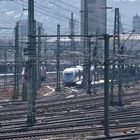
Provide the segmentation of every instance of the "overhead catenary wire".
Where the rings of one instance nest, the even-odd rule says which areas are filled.
[[[69,17],[67,17],[67,21],[66,18],[61,16],[62,19],[60,19],[60,17],[58,13],[56,14],[55,12],[55,16],[52,16],[52,15],[48,15],[49,14],[43,13],[42,11],[39,11],[42,10],[46,12],[48,12],[46,10],[47,7],[44,6],[43,5],[40,5],[40,6],[37,5],[37,7],[38,9],[36,11],[38,11],[40,13],[44,15],[49,17],[54,18],[58,20],[61,20],[65,22],[68,23]],[[89,27],[89,29],[96,30],[96,28],[93,28],[93,27]],[[76,21],[77,24],[80,24],[80,22]],[[42,8],[42,6],[45,7],[45,9],[44,8]],[[18,3],[19,4],[22,5],[21,3]],[[113,27],[113,25],[109,25]],[[58,17],[56,17],[57,15],[58,14]],[[96,15],[97,17],[99,17]],[[36,4],[35,7],[36,7]],[[40,9],[38,10],[38,9]],[[53,14],[53,13],[52,13]],[[100,17],[101,18],[101,17]],[[99,23],[99,22],[98,22]],[[101,23],[101,22],[100,22]]]
[[[79,8],[70,4],[67,3],[61,0],[57,0],[58,2],[63,3],[63,4],[73,8],[73,9],[78,10],[79,10]]]
[[[131,25],[126,24],[127,26],[131,27]],[[43,12],[43,14],[45,14],[46,16],[49,16]],[[42,13],[42,12],[40,12],[40,10],[39,10],[39,13]],[[56,19],[57,17],[54,17]],[[68,23],[67,21],[64,21]],[[79,22],[76,23],[79,24]],[[64,17],[64,19],[66,18]],[[58,20],[60,20],[59,18]],[[110,20],[109,18],[108,20]],[[24,5],[25,6],[25,5]],[[40,8],[39,9],[40,9]],[[52,15],[51,16],[52,16]],[[101,17],[100,17],[101,18]],[[68,19],[68,18],[67,19]],[[50,29],[49,29],[50,30]]]
[[[126,23],[121,22],[123,24],[123,27],[124,25],[128,27],[131,27],[132,28],[132,25],[126,24]],[[53,3],[55,5],[62,8],[65,10],[66,9],[59,5],[49,1],[51,3]],[[102,19],[104,17],[98,16],[95,13],[92,14],[95,16]],[[110,18],[107,18],[108,21],[114,22],[113,19]],[[70,7],[74,7],[72,5],[70,5],[64,2],[63,3],[65,3],[65,5],[70,6]],[[113,25],[108,23],[108,25],[113,27]],[[77,10],[80,11],[80,9],[77,7],[77,8],[75,7]],[[80,14],[75,14],[80,16]],[[75,13],[77,13],[75,12]],[[62,1],[61,1],[62,2]],[[69,12],[70,12],[70,11]],[[99,23],[100,23],[100,22]]]
[[[94,13],[93,14],[94,16],[98,18],[103,19],[104,17],[99,16]],[[49,8],[45,6],[40,4],[39,2],[38,5],[40,5],[40,6],[45,8],[46,11],[46,8]],[[98,23],[103,23],[102,24],[104,23],[100,21],[100,22],[98,20]],[[80,9],[77,8],[79,12],[80,12]],[[57,4],[58,7],[60,7],[60,5]],[[71,19],[68,17],[67,15],[67,19]],[[80,22],[75,21],[79,24]],[[80,18],[80,16],[82,15],[78,14]],[[113,25],[109,25],[112,26],[113,28]],[[65,9],[64,7],[63,9]],[[89,19],[91,19],[90,17]],[[112,19],[111,21],[113,21]],[[61,7],[62,7],[63,6],[61,6]],[[74,13],[75,15],[75,12]],[[108,19],[107,18],[107,20],[108,20]],[[90,26],[90,28],[91,28],[91,27]]]
[[[71,12],[76,13],[74,14],[79,16],[81,14],[78,14],[78,13],[68,9],[64,7],[59,5],[56,3],[50,1],[48,2],[64,10],[68,12],[69,12],[73,13]]]
[[[67,3],[62,1],[63,0],[57,0],[60,2],[66,5],[75,9],[80,10],[79,8]],[[134,26],[121,22],[122,24],[128,27],[132,27]],[[113,19],[108,18],[108,20],[114,22]],[[102,18],[104,17],[99,17],[99,16],[97,17]],[[124,18],[122,15],[121,18],[123,17]]]
[[[57,0],[57,2],[62,3],[76,10],[77,8],[77,13],[80,9],[78,7],[74,6],[73,5],[68,3],[61,0]],[[133,26],[125,23],[122,24],[128,27],[132,27]],[[108,18],[109,21],[113,21],[113,20]],[[23,5],[25,5],[24,2]],[[16,2],[18,1],[13,1]],[[23,1],[24,1],[25,0],[23,0]],[[62,7],[62,6],[61,5],[61,7]],[[101,16],[101,18],[102,18],[102,17]]]
[[[64,19],[59,17],[58,15],[58,17],[51,15],[49,15],[37,9],[36,11],[39,13],[40,13],[48,17],[50,17],[54,19],[55,19],[68,23],[68,21]],[[22,6],[23,6],[23,5],[22,3],[16,2],[18,4]],[[26,5],[24,5],[24,6],[28,6]],[[26,2],[26,4],[27,4],[27,3]],[[39,7],[39,9],[40,9],[40,8]],[[51,22],[51,24],[52,24],[52,23]],[[50,30],[50,29],[49,28],[49,30]]]
[[[40,9],[47,12],[46,9],[47,8],[49,7],[47,7],[39,4],[39,3],[37,4],[41,6],[37,6],[40,7],[45,7],[43,8],[38,8]],[[76,21],[74,21],[78,24],[80,24],[80,22]],[[96,28],[90,27],[88,28],[93,29],[94,29]],[[67,16],[68,22],[70,18]],[[59,16],[58,12],[57,15]],[[63,17],[64,19],[66,18],[64,17]],[[44,8],[45,8],[45,9],[44,10]],[[64,21],[64,20],[63,19],[63,21]]]
[[[69,17],[67,17],[67,20],[66,20],[66,17],[61,16],[61,18],[63,18],[63,19],[60,19],[60,17],[58,13],[51,12],[51,14],[55,14],[55,16],[52,16],[52,15],[48,15],[49,14],[43,13],[41,11],[37,10],[38,12],[52,18],[54,18],[58,20],[60,20],[68,23],[68,21],[66,21],[70,19]],[[39,2],[38,5],[34,5],[39,8],[38,9],[42,10],[47,12],[46,9],[47,7],[44,6],[44,8],[42,8],[43,5],[38,6],[39,5]],[[18,4],[22,6],[23,6],[23,4],[18,2],[16,2]],[[76,21],[79,24],[81,23]],[[90,27],[91,30],[92,28]],[[57,18],[56,16],[58,16]],[[49,12],[50,13],[50,11]],[[27,3],[26,3],[27,4]],[[45,8],[45,9],[44,8]],[[65,20],[65,21],[64,20]]]

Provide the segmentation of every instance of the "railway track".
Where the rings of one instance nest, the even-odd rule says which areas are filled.
[[[52,115],[53,114],[48,113],[44,113],[44,115],[43,116],[39,114],[36,115],[36,116],[38,119],[38,121],[43,121],[41,120],[48,122],[58,120],[56,121],[61,121],[63,119],[68,120],[74,118],[80,118],[80,119],[84,117],[84,118],[86,117],[90,119],[90,118],[93,119],[91,118],[96,118],[96,121],[99,117],[102,118],[103,116],[103,109],[97,110],[91,111],[93,110],[86,110],[85,108],[85,111],[81,111],[79,110],[72,112],[66,112],[56,113]],[[110,111],[111,116],[110,120],[111,119],[113,118],[117,120],[118,117],[118,119],[123,116],[125,120],[128,116],[130,119],[132,115],[132,119],[135,114],[135,117],[139,117],[140,112],[140,108],[138,107],[130,107],[127,109],[122,109],[122,111],[119,110],[115,111]],[[2,123],[2,122],[6,122],[5,123],[6,124],[11,123],[12,125],[12,122],[14,123],[13,124],[17,122],[14,122],[13,121],[15,121],[16,120],[11,120],[11,121],[7,120],[9,121],[1,121],[1,123],[2,124],[4,124],[4,123]],[[26,120],[26,116],[25,115],[22,119]],[[26,121],[22,121],[20,122],[24,122]],[[127,117],[124,117],[125,115]],[[18,122],[18,119],[17,120]]]
[[[1,117],[0,139],[9,139],[24,138],[28,138],[30,139],[35,137],[48,136],[52,137],[56,135],[62,135],[78,133],[92,132],[96,130],[100,131],[103,135],[103,124],[101,124],[103,117],[103,97],[100,93],[100,95],[87,97],[88,96],[76,96],[73,98],[66,98],[68,95],[64,97],[56,98],[52,96],[52,98],[48,98],[37,100],[36,113],[37,123],[32,127],[28,127],[26,124],[26,107],[25,103],[15,102],[8,105],[4,102],[2,103],[3,107],[1,109],[1,114],[0,119]],[[132,128],[139,128],[140,124],[140,106],[133,104],[139,101],[140,97],[137,92],[132,92],[123,95],[124,101],[128,104],[127,108],[118,108],[110,110],[110,128],[113,132],[119,129]],[[22,104],[21,106],[17,107],[15,106]],[[116,126],[116,121],[118,123]],[[114,108],[116,107],[111,107]]]
[[[46,125],[44,126],[39,127],[35,129],[34,127],[30,128],[29,127],[25,127],[18,129],[19,130],[15,132],[17,133],[14,133],[10,131],[10,133],[9,134],[7,130],[7,133],[1,134],[0,133],[0,138],[1,140],[6,139],[10,139],[8,138],[12,139],[19,138],[24,138],[28,137],[26,138],[41,136],[48,136],[49,134],[49,136],[53,135],[51,136],[58,135],[62,135],[60,134],[65,135],[74,133],[91,132],[96,130],[101,132],[100,133],[104,132],[103,131],[103,127],[102,126],[94,127],[89,123],[83,124],[83,127],[82,124],[75,124],[77,125],[67,124],[62,127],[58,127],[57,125],[57,129],[55,126],[52,126],[52,128],[48,128]],[[139,126],[140,124],[140,123],[128,123],[124,124],[121,124],[117,129],[115,125],[110,125],[110,129],[115,131],[116,130],[124,128],[132,127],[131,128],[135,127],[134,128]]]
[[[68,96],[64,95],[66,96],[63,95],[59,95],[54,98],[50,97],[50,98],[51,99],[43,97],[45,98],[41,100],[36,100],[36,107],[40,107],[48,105],[48,106],[67,105],[75,103],[90,101],[96,102],[101,101],[103,101],[103,92],[102,95],[91,95],[87,96],[89,95],[83,96],[74,96],[71,98],[65,98],[69,96],[67,95]],[[5,112],[10,111],[12,111],[13,108],[13,112],[15,110],[23,109],[22,110],[27,107],[27,103],[25,102],[17,101],[19,102],[8,102],[7,104],[7,102],[3,104],[0,104],[3,107],[5,107],[4,110],[1,108],[1,111],[4,111],[5,109]],[[135,99],[139,98],[139,94],[136,90],[136,92],[131,92],[128,94],[126,95],[125,93],[122,97],[124,101],[125,100],[132,99],[132,102],[134,98]],[[59,97],[59,96],[63,96],[64,97]]]
[[[55,104],[49,104],[45,105],[37,106],[36,113],[38,116],[45,115],[45,113],[50,113],[48,112],[55,113],[62,112],[66,111],[68,112],[74,110],[82,111],[87,110],[94,110],[102,108],[103,104],[103,101],[101,102],[98,101],[98,103],[93,103],[93,100],[91,99],[86,99],[84,100],[80,100],[80,101],[78,100],[74,102],[62,102]],[[11,119],[17,119],[25,116],[25,118],[27,113],[26,108],[18,109],[20,108],[15,108],[14,110],[12,109],[8,109],[8,110],[4,108],[6,110],[1,110],[1,114],[0,116],[1,120],[5,120],[9,118],[10,118],[9,115],[10,117],[11,115]],[[127,99],[127,105],[129,101],[130,106],[132,104],[130,104],[132,100],[137,101],[140,99],[137,97],[134,98],[134,99],[131,97]],[[72,104],[69,104],[70,103]]]

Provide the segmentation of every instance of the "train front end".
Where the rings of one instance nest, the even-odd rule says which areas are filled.
[[[65,69],[63,72],[63,77],[62,75],[63,79],[63,83],[66,87],[67,86],[75,85],[75,70],[72,68],[68,68],[70,69]]]

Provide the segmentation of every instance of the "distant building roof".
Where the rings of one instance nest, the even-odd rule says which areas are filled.
[[[133,18],[140,18],[137,13]]]

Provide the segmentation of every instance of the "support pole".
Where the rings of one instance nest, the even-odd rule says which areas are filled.
[[[32,126],[34,125],[35,121],[35,99],[37,86],[36,83],[37,78],[36,77],[36,50],[35,37],[33,37],[35,34],[35,29],[34,12],[34,0],[28,0],[28,29],[29,39],[29,43],[28,50],[29,50],[27,66],[28,64],[28,84],[29,82],[27,92],[28,110],[27,119],[27,125]]]
[[[121,107],[122,103],[122,96],[121,98],[123,90],[122,91],[123,80],[122,82],[123,78],[122,80],[123,74],[123,65],[122,64],[123,60],[120,59],[122,58],[119,58],[118,63],[118,75],[119,73],[118,80],[118,105],[120,105]],[[120,12],[119,14],[119,8],[116,8],[118,15],[118,27],[119,25],[118,30],[118,54],[122,55],[123,54],[123,50],[124,46],[121,47],[120,44],[120,34],[119,36],[120,32],[120,25],[119,27],[120,23],[120,19],[119,21],[120,17],[119,16]]]
[[[4,48],[4,65],[5,69],[4,74],[4,90],[8,89],[7,88],[7,50],[8,49]]]
[[[122,83],[123,78],[122,80],[123,74],[123,60],[119,59],[118,64],[118,71],[119,75],[118,80],[118,105],[121,106],[122,106],[122,95],[123,91],[122,87],[123,81]],[[123,49],[122,51],[120,47],[119,54],[122,55],[123,53]]]
[[[45,61],[45,65],[47,62],[47,37],[45,37],[45,44],[44,53]]]
[[[38,54],[37,65],[37,87],[40,88],[41,86],[41,36],[40,38],[41,32],[41,28],[39,25],[38,30],[38,36],[39,34],[38,41],[38,52],[37,50]]]
[[[113,59],[112,72],[111,83],[110,92],[111,90],[110,99],[110,105],[113,105],[114,103],[114,87],[115,73],[115,62],[114,58],[116,53],[116,50],[120,48],[120,21],[119,8],[115,8],[115,15],[114,26],[114,30],[113,45]]]
[[[88,42],[88,82],[87,80],[88,83],[87,94],[91,94],[91,42],[89,37]]]
[[[98,30],[96,33],[96,40],[95,45],[93,51],[94,67],[93,73],[94,79],[93,92],[95,95],[96,93],[95,82],[98,76],[96,74],[97,62],[96,58],[97,60],[97,55],[98,41]]]
[[[75,51],[74,40],[74,24],[73,13],[71,13],[71,50],[74,51]]]
[[[84,60],[83,65],[84,63],[83,70],[83,86],[86,91],[88,90],[88,61],[87,63],[88,59],[88,36],[87,38],[88,34],[88,9],[87,0],[84,0],[84,37],[85,35],[84,40],[84,45],[83,54]]]
[[[74,24],[73,13],[71,13],[71,20],[70,24],[71,28],[71,49],[69,49],[73,52],[77,51],[76,50],[74,42]],[[72,64],[76,64],[76,62],[75,58],[71,58],[72,60]]]
[[[104,38],[105,42],[104,53],[104,64],[105,68],[104,69],[104,132],[105,136],[107,136],[108,138],[109,134],[109,40],[110,36],[107,34],[105,34]]]
[[[23,80],[22,93],[22,101],[27,101],[27,94],[28,90],[27,92],[28,78],[27,80],[28,76],[28,71],[27,73],[28,69],[27,64],[25,64],[24,73],[23,72],[24,76],[23,74]]]
[[[19,28],[19,24],[17,21],[17,24],[15,28],[15,62],[14,77],[14,88],[13,99],[17,99],[19,95],[19,84],[20,72],[19,74],[20,65],[19,50],[19,31],[18,33]]]
[[[57,25],[57,50],[56,54],[57,64],[56,66],[57,70],[57,80],[56,91],[60,93],[60,89],[61,91],[60,86],[60,25]]]

